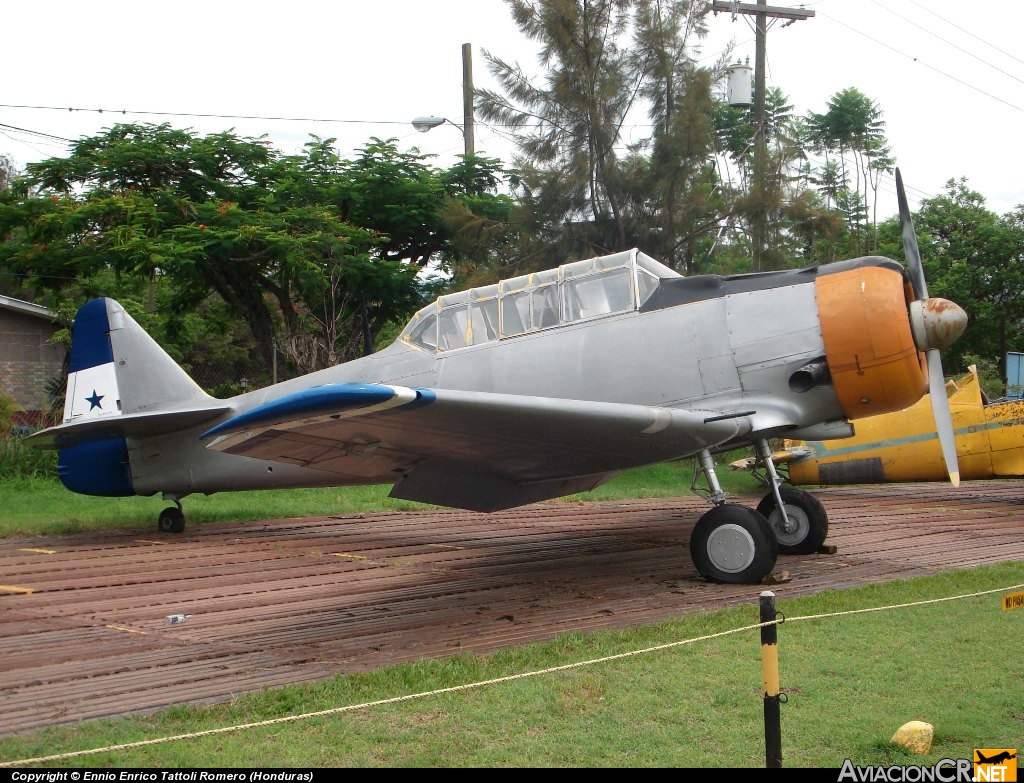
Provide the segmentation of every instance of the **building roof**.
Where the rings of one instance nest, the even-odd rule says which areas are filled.
[[[0,308],[16,311],[24,314],[41,318],[50,321],[55,320],[57,316],[54,312],[43,306],[6,296],[0,296]]]

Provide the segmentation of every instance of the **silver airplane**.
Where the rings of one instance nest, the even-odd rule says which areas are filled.
[[[392,497],[488,513],[593,489],[626,469],[695,457],[694,490],[712,504],[691,533],[690,554],[698,571],[707,581],[759,584],[776,568],[778,554],[815,552],[828,536],[828,516],[813,495],[787,488],[783,497],[767,441],[776,437],[813,440],[850,436],[857,418],[905,408],[944,383],[938,352],[963,334],[967,316],[956,303],[929,297],[898,170],[897,181],[907,265],[874,255],[796,270],[686,278],[636,249],[584,260],[442,297],[417,313],[394,343],[372,355],[224,400],[208,396],[114,299],[100,298],[82,305],[75,320],[63,423],[30,436],[36,447],[59,449],[58,474],[69,491],[98,496],[160,495],[173,503],[158,516],[159,530],[179,533],[186,525],[181,500],[193,493],[390,483]],[[767,464],[772,488],[756,509],[728,501],[716,476],[713,454],[751,445]],[[951,481],[959,481],[950,415],[945,393],[930,395]]]

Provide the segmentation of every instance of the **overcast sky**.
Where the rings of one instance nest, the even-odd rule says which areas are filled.
[[[346,158],[373,137],[396,138],[401,146],[436,155],[436,165],[449,166],[464,148],[461,130],[448,124],[421,135],[409,123],[414,116],[437,115],[462,123],[462,45],[472,44],[474,86],[494,87],[481,53],[486,49],[542,80],[533,45],[517,30],[504,0],[376,0],[372,2],[309,0],[180,0],[174,3],[130,0],[18,0],[3,6],[4,41],[0,53],[0,152],[19,164],[66,154],[66,140],[95,134],[118,122],[166,122],[204,134],[232,129],[241,136],[267,135],[280,150],[293,153],[313,134],[334,139]],[[1018,42],[1024,26],[1024,3],[981,4],[952,0],[819,0],[797,5],[770,0],[769,6],[803,7],[816,15],[793,23],[773,22],[768,31],[766,81],[786,93],[797,114],[826,111],[829,97],[852,86],[880,105],[887,135],[915,209],[920,198],[941,194],[948,179],[963,177],[1001,215],[1024,203],[1024,169],[1019,140],[1024,114],[1024,54]],[[713,35],[702,43],[702,59],[709,65],[734,41],[734,60],[755,59],[753,16],[720,13],[712,17]],[[509,161],[510,149],[499,131],[476,120],[476,152]],[[879,198],[882,215],[896,213],[895,189],[889,181]]]

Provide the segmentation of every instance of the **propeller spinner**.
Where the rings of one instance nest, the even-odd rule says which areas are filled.
[[[964,310],[954,303],[944,299],[929,297],[918,245],[907,201],[900,171],[897,167],[895,174],[904,252],[908,265],[908,272],[916,300],[911,303],[910,311],[912,331],[916,346],[925,354],[929,380],[928,385],[934,419],[946,469],[953,486],[958,486],[960,478],[953,425],[940,358],[940,349],[952,344],[961,336],[967,325],[967,316]]]

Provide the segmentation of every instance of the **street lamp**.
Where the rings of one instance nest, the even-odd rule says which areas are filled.
[[[460,130],[464,137],[464,147],[466,156],[470,156],[474,154],[472,137],[468,135],[462,126],[444,117],[430,116],[421,116],[413,119],[412,124],[415,129],[422,133],[426,133],[435,128],[447,123],[455,127]]]
[[[425,117],[417,117],[412,120],[412,124],[415,129],[421,133],[425,133],[447,122],[462,130],[462,127],[444,117],[427,116]]]

